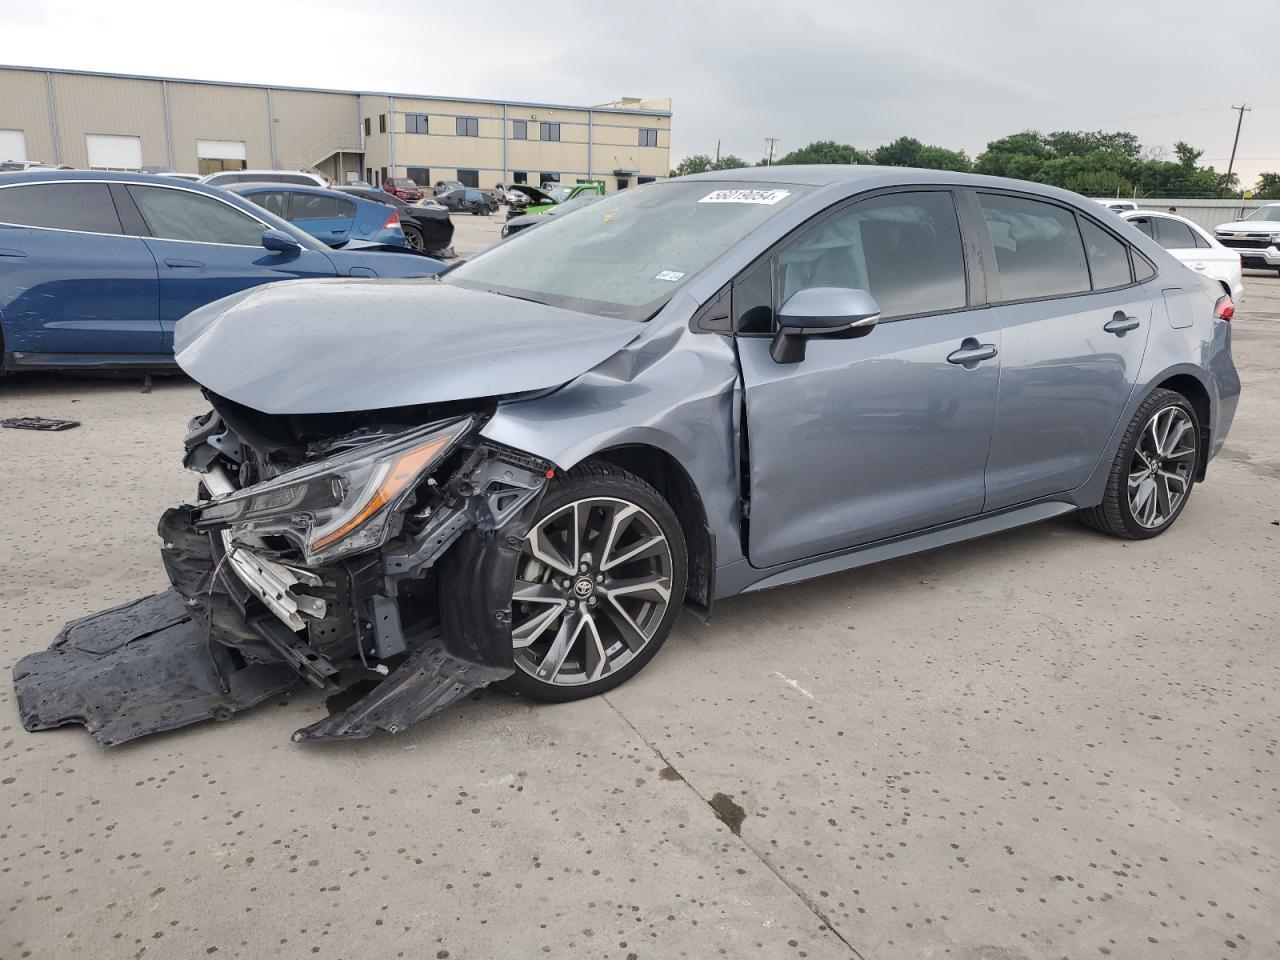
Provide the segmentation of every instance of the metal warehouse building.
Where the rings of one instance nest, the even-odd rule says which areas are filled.
[[[669,168],[670,101],[627,98],[593,107],[243,84],[0,65],[0,160],[34,160],[83,168],[126,170],[165,168],[195,173],[247,168],[315,169],[340,182],[362,178],[378,185],[388,177],[408,177],[422,184],[454,179],[483,189],[497,184],[604,179],[611,191],[665,176]]]

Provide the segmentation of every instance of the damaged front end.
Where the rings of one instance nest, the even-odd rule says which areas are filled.
[[[269,415],[209,393],[214,410],[190,423],[185,464],[202,477],[200,502],[166,510],[159,527],[171,590],[67,625],[49,650],[23,659],[14,669],[20,714],[28,731],[81,722],[105,745],[234,713],[303,681],[329,692],[356,672],[371,689],[354,704],[294,733],[294,741],[365,738],[379,728],[395,733],[514,671],[510,624],[511,587],[519,550],[552,471],[550,464],[483,440],[478,433],[493,407],[442,405],[352,414]],[[440,588],[438,561],[463,537],[497,540],[499,561],[483,569],[451,571],[451,587],[484,599],[490,617],[463,616],[458,598]]]

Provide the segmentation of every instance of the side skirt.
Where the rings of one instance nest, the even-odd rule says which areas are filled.
[[[982,515],[975,518],[864,546],[845,553],[819,558],[780,571],[758,570],[741,563],[719,573],[722,596],[777,587],[995,534],[1007,530],[1073,512],[1079,508],[1075,504],[1042,501],[997,513]]]

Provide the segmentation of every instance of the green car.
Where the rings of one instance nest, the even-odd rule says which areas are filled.
[[[584,194],[604,195],[606,191],[604,181],[588,181],[579,183],[559,185],[549,191],[522,184],[513,185],[511,189],[519,191],[529,197],[529,203],[523,206],[513,205],[509,206],[508,219],[515,216],[541,214],[560,204]]]

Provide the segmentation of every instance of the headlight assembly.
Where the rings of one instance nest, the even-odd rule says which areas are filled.
[[[442,459],[472,423],[466,418],[452,423],[421,428],[289,471],[267,482],[248,487],[203,509],[199,517],[200,526],[229,525],[233,538],[240,534],[285,536],[301,548],[306,564],[316,567],[343,555],[378,548],[388,538],[390,521],[428,471]]]

